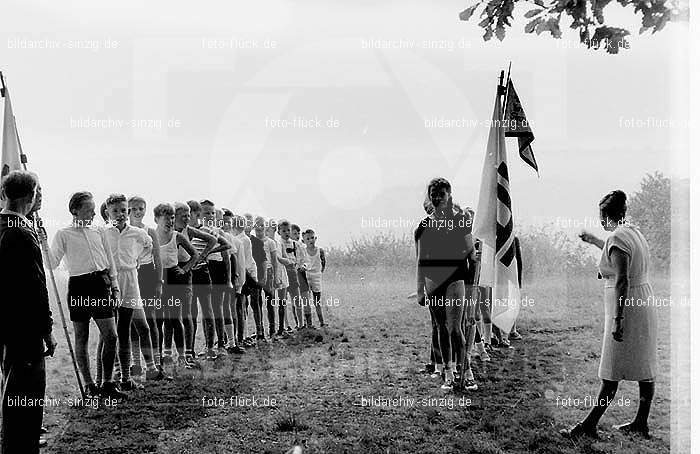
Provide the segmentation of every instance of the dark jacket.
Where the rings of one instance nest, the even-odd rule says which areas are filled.
[[[23,222],[19,216],[12,214],[0,214],[0,345],[11,346],[16,353],[35,355],[37,347],[41,345],[41,339],[51,332],[53,323],[50,308],[42,256],[38,238],[32,227]]]

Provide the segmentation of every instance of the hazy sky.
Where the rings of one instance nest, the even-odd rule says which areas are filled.
[[[44,217],[50,222],[68,222],[67,201],[72,191],[88,189],[101,199],[111,192],[144,195],[153,207],[156,202],[208,198],[235,211],[285,218],[317,229],[322,244],[343,244],[350,236],[371,235],[382,229],[368,227],[367,220],[419,220],[424,187],[432,176],[445,176],[453,183],[455,200],[473,206],[476,202],[488,130],[484,124],[491,118],[498,73],[512,61],[512,77],[535,134],[534,151],[541,168],[540,178],[517,157],[516,142],[509,139],[512,196],[517,226],[597,216],[597,200],[612,188],[634,191],[645,173],[657,170],[683,178],[687,172],[686,26],[673,24],[656,36],[631,37],[629,49],[616,56],[583,49],[571,33],[562,40],[525,35],[519,20],[503,42],[483,42],[476,22],[462,23],[457,16],[469,3],[460,1],[314,2],[268,1],[240,5],[229,2],[120,2],[102,6],[89,1],[49,2],[5,0],[0,17],[0,65],[10,87],[21,138],[31,168],[39,173],[44,189]],[[629,12],[610,11],[608,19],[638,29]]]

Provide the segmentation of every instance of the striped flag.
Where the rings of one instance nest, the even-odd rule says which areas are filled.
[[[497,93],[482,174],[482,178],[478,205],[475,216],[473,235],[482,240],[481,271],[479,278],[479,285],[492,287],[492,322],[506,333],[510,332],[520,309],[520,294],[518,285],[517,264],[515,253],[512,213],[504,129],[501,115],[502,111],[501,96]]]
[[[534,135],[525,114],[524,110],[510,78],[507,85],[507,96],[505,114],[505,137],[517,137],[519,146],[519,154],[524,161],[538,172],[538,167],[531,144],[534,140]]]

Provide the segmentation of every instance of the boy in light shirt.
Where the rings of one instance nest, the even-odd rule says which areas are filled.
[[[305,270],[313,300],[313,304],[321,327],[325,326],[321,302],[322,280],[322,273],[325,271],[326,263],[325,253],[323,249],[316,246],[316,235],[313,229],[307,229],[302,236],[306,245],[306,254],[304,258],[303,269]]]
[[[58,230],[48,250],[47,265],[52,269],[57,268],[64,259],[69,273],[68,290],[68,308],[74,327],[76,360],[86,386],[86,391],[89,396],[100,396],[122,399],[127,397],[112,380],[117,338],[116,328],[113,311],[115,302],[120,298],[117,270],[109,247],[101,231],[92,224],[95,214],[95,205],[92,193],[80,190],[71,196],[68,207],[73,219],[71,225]],[[89,329],[90,319],[94,319],[97,325],[104,344],[100,360],[103,382],[100,387],[93,381],[88,353]],[[41,228],[39,233],[45,240],[45,234]],[[85,300],[97,302],[95,304],[85,303]]]
[[[219,252],[210,253],[207,258],[207,261],[212,282],[212,287],[211,300],[217,338],[217,344],[219,351],[225,350],[226,346],[226,335],[224,329],[224,305],[226,294],[233,286],[231,280],[231,269],[230,254],[228,251],[232,247],[223,234],[223,230],[217,225],[215,204],[209,200],[203,200],[200,204],[202,208],[201,214],[203,228],[207,228],[208,232],[216,236],[218,241],[225,243],[224,248],[218,248]]]
[[[228,340],[226,347],[227,351],[231,353],[241,354],[245,353],[245,349],[237,343],[237,333],[245,327],[242,311],[243,298],[242,293],[245,277],[245,259],[243,247],[243,243],[235,237],[238,234],[233,230],[234,222],[234,215],[229,209],[223,209],[222,214],[223,225],[222,229],[225,237],[231,245],[231,249],[229,249],[231,265],[231,279],[233,286],[227,292],[226,299],[224,303],[224,327]]]
[[[144,224],[143,220],[146,213],[146,200],[139,196],[133,196],[128,199],[128,212],[130,225],[146,230],[153,243],[150,250],[145,250],[138,260],[138,275],[139,289],[144,305],[144,309],[149,329],[154,361],[157,369],[161,366],[159,349],[162,326],[162,321],[158,321],[158,307],[162,306],[163,275],[162,264],[160,258],[160,244],[155,229]],[[132,368],[131,373],[132,377],[142,375],[140,342],[138,332],[132,323],[131,335],[132,353]]]
[[[303,310],[304,320],[304,326],[309,327],[313,327],[311,307],[313,303],[308,281],[305,270],[304,265],[306,257],[306,244],[302,241],[301,228],[296,224],[291,224],[291,238],[297,243],[299,247],[297,250],[297,274],[299,285],[299,301],[300,305]]]
[[[162,380],[166,378],[163,372],[156,368],[153,358],[153,349],[149,329],[140,295],[137,270],[139,257],[147,251],[152,250],[152,240],[146,231],[137,227],[133,227],[128,224],[128,205],[126,197],[122,194],[113,194],[105,201],[111,225],[105,228],[104,233],[111,251],[118,273],[118,281],[122,296],[117,312],[117,331],[121,372],[121,389],[127,391],[144,388],[130,378],[131,352],[130,338],[132,321],[139,335],[140,344],[146,363],[146,380]]]

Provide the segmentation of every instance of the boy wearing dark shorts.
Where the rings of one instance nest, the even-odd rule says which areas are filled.
[[[68,294],[68,303],[70,318],[74,326],[76,353],[76,360],[85,383],[88,394],[121,399],[127,397],[112,380],[116,352],[117,336],[114,315],[115,302],[120,298],[116,267],[108,245],[102,232],[91,225],[95,215],[95,205],[92,194],[86,191],[82,191],[72,194],[68,206],[73,218],[72,224],[59,230],[54,237],[48,255],[48,264],[53,270],[64,260],[69,271]],[[99,329],[104,346],[101,356],[103,383],[100,387],[93,381],[88,354],[89,324],[90,319],[94,319]]]

